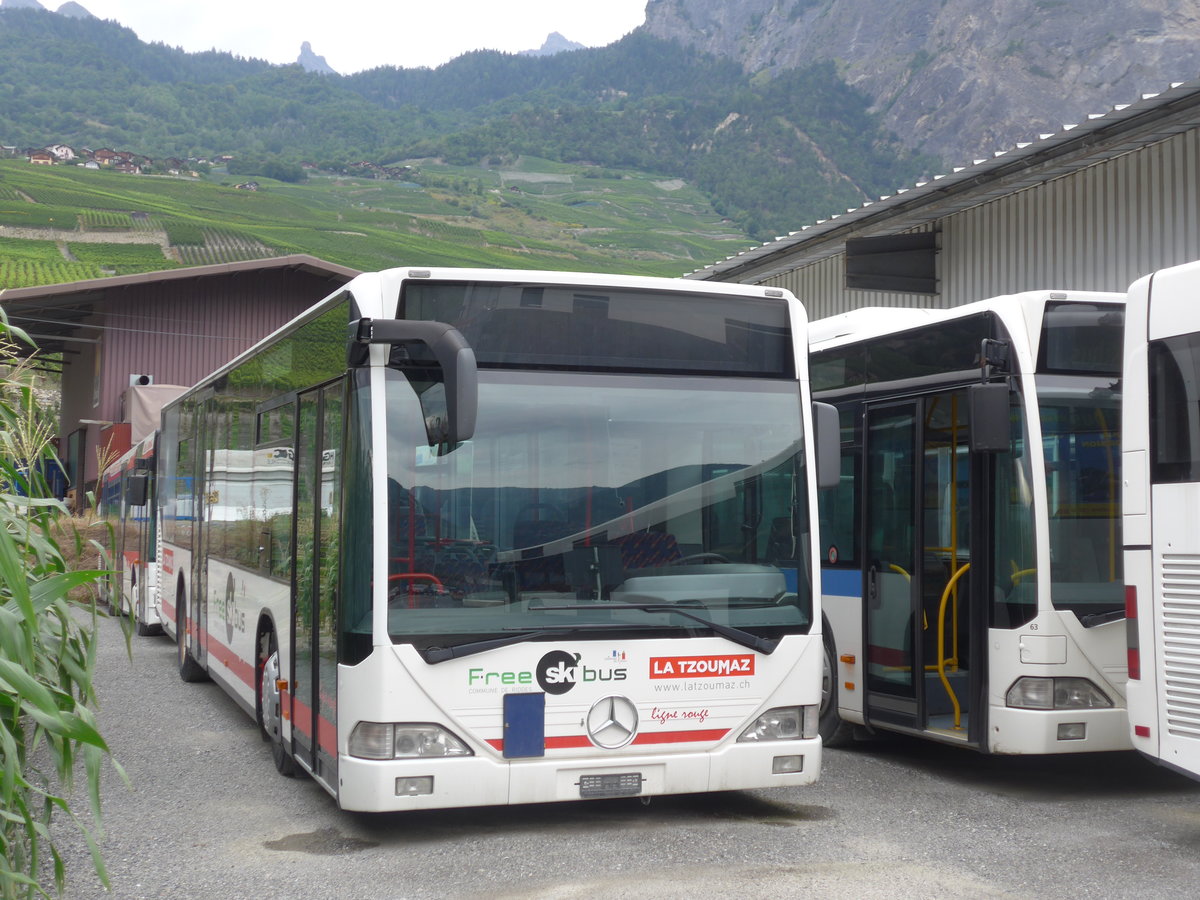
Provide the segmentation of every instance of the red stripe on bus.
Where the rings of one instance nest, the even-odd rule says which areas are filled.
[[[729,733],[729,729],[709,729],[703,730],[660,732],[649,732],[638,735],[631,743],[636,745],[716,741],[723,738]],[[546,737],[544,743],[545,749],[572,749],[594,746],[586,735],[571,735],[573,736]],[[485,742],[497,750],[503,751],[504,739],[490,739]]]
[[[729,733],[729,729],[709,729],[703,730],[664,732],[653,732],[639,734],[631,743],[636,744],[675,743],[710,741],[716,741],[721,739]]]
[[[245,662],[227,647],[212,638],[210,633],[208,651],[209,655],[226,666],[233,674],[245,683],[253,690],[257,690],[257,671],[253,666]],[[336,724],[321,716],[318,720],[318,735],[320,747],[333,756],[337,756],[336,731]],[[291,700],[293,707],[292,719],[293,726],[311,739],[311,735],[308,729],[298,727],[297,720],[311,721],[312,710],[307,705],[296,699],[287,692],[283,692],[282,696]],[[194,623],[189,618],[188,627]]]
[[[237,677],[253,690],[257,687],[257,674],[254,666],[244,661],[230,649],[214,639],[210,633],[208,643],[208,653],[224,665]]]
[[[308,723],[312,721],[312,711],[310,707],[289,693],[285,692],[284,696],[290,698],[293,710],[291,719],[293,728],[307,737],[311,743],[311,734],[309,728],[301,727],[300,722]],[[336,734],[336,725],[324,717],[318,717],[318,741],[320,748],[330,755],[336,757],[337,753]]]

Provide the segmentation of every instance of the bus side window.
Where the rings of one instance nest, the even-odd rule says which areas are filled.
[[[822,560],[827,563],[835,562],[850,564],[855,563],[859,556],[856,538],[858,531],[856,519],[858,507],[856,486],[858,482],[857,472],[861,458],[861,451],[844,449],[841,456],[839,485],[835,487],[818,492],[818,503]]]

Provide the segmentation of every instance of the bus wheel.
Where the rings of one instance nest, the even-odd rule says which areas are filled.
[[[178,655],[178,666],[180,677],[184,682],[193,683],[207,680],[207,673],[193,657],[187,647],[186,639],[187,629],[187,610],[186,595],[182,589],[178,592],[176,608],[177,613],[176,632]]]
[[[834,651],[829,635],[828,625],[826,625],[823,641],[822,689],[819,722],[819,731],[824,747],[836,747],[848,745],[853,740],[853,728],[841,719],[837,711],[838,690]]]
[[[261,676],[259,680],[259,696],[257,705],[260,711],[260,724],[264,737],[270,742],[272,755],[276,768],[282,774],[291,778],[295,773],[295,766],[293,758],[284,745],[282,734],[282,700],[279,686],[280,672],[279,656],[276,638],[273,632],[269,632],[267,655],[262,665]]]

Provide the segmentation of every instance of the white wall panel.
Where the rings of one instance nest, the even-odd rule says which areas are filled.
[[[941,292],[937,296],[852,290],[844,288],[844,252],[769,279],[766,283],[787,287],[803,300],[813,320],[862,306],[936,307],[957,305],[1001,294],[1038,289],[1065,289],[1123,291],[1138,277],[1164,267],[1200,259],[1200,130],[1195,129],[1110,160],[1105,160],[1061,178],[948,216],[935,223],[941,237],[938,264]]]

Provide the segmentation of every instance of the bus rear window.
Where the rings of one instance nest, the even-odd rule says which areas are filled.
[[[1039,347],[1037,371],[1043,374],[1087,374],[1120,376],[1122,369],[1124,311],[1122,307],[1083,302],[1051,302],[1046,305]]]
[[[1156,483],[1176,483],[1200,481],[1200,409],[1200,335],[1190,334],[1153,342],[1149,344],[1150,420],[1150,441],[1152,480]]]

